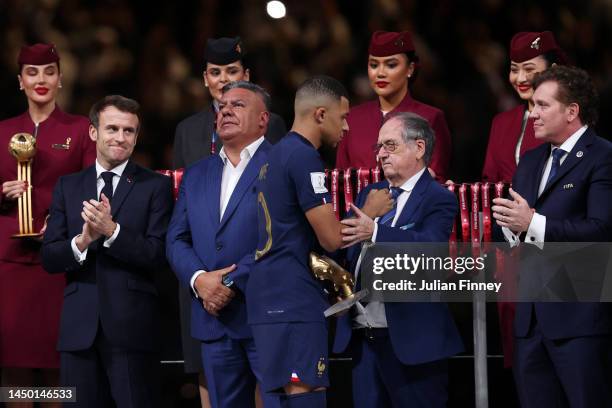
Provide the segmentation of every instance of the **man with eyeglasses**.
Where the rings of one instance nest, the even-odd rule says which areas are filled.
[[[353,396],[355,407],[409,406],[414,407],[445,407],[447,402],[448,373],[447,358],[462,351],[463,345],[446,304],[438,303],[386,303],[373,301],[364,305],[357,302],[354,313],[339,318],[334,347],[336,353],[350,348],[353,359]],[[388,188],[395,201],[394,209],[375,220],[366,217],[343,219],[345,242],[351,243],[363,240],[375,242],[447,242],[458,207],[456,197],[436,182],[426,170],[432,155],[434,144],[434,133],[426,120],[417,114],[404,112],[391,116],[381,128],[375,149],[377,161],[384,171],[386,180],[369,186],[362,191],[355,202],[357,207],[361,206],[370,189]],[[348,258],[357,275],[366,271],[360,270],[359,245],[349,248]]]

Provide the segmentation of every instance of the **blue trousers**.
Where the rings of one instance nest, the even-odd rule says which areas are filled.
[[[220,339],[201,343],[202,361],[207,382],[211,404],[216,408],[242,408],[255,407],[255,387],[257,382],[261,382],[261,370],[253,339],[233,339],[225,336]],[[265,408],[275,408],[280,406],[280,402],[277,397],[261,392]]]

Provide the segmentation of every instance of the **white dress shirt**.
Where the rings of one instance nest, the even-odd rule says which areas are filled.
[[[374,301],[368,303],[365,307],[359,302],[356,303],[356,315],[353,320],[353,328],[359,328],[367,327],[376,328],[384,328],[388,327],[386,319],[385,308],[384,302]],[[414,187],[426,168],[424,168],[414,175],[399,187],[403,190],[396,200],[396,212],[392,222],[391,227],[395,227],[396,223],[402,212],[404,207],[408,200]],[[361,265],[361,256],[359,256],[355,270],[355,279],[359,279],[359,273]],[[376,238],[378,230],[378,217],[375,221],[374,230],[372,237],[372,242],[376,242]]]
[[[264,136],[262,136],[244,148],[240,153],[240,161],[235,167],[228,158],[224,147],[221,148],[219,155],[223,162],[223,170],[221,182],[221,191],[219,200],[220,210],[220,220],[222,219],[233,192],[248,164],[264,140]],[[196,270],[192,276],[190,284],[196,296],[198,296],[197,292],[194,287],[195,281],[200,274],[207,272],[203,270]]]
[[[115,174],[112,180],[113,188],[113,196],[119,182],[120,178],[126,167],[128,162],[127,160],[121,164],[110,170],[105,170],[96,159],[95,165],[97,177],[97,192],[98,200],[105,183],[101,175],[104,172],[109,171]],[[82,253],[76,245],[76,238],[78,235],[71,240],[71,247],[75,258],[80,265],[85,261],[88,249],[86,247]],[[116,223],[116,228],[112,235],[104,240],[103,246],[109,248],[115,240],[119,233],[120,229],[119,223]]]
[[[543,248],[545,239],[546,223],[546,217],[538,212],[534,213],[525,237],[524,242],[536,245],[541,249]],[[579,129],[567,139],[559,146],[553,146],[561,149],[566,152],[560,159],[560,168],[569,154],[589,126],[585,125]],[[552,167],[552,148],[545,165],[543,174],[540,183],[538,191],[538,197],[542,194],[547,184],[549,175]],[[519,236],[505,227],[502,227],[502,231],[506,240],[510,243],[511,247],[518,245],[520,241]]]

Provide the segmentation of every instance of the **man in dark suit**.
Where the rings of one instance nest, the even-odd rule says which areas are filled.
[[[246,54],[241,39],[238,37],[230,38],[208,39],[204,55],[205,63],[203,74],[203,85],[209,90],[212,102],[201,111],[181,121],[176,128],[174,143],[174,157],[173,164],[175,169],[185,168],[210,155],[219,152],[222,143],[219,139],[216,132],[216,116],[218,109],[218,105],[222,95],[222,88],[230,82],[241,81],[249,81],[250,73],[245,61]],[[181,328],[183,353],[185,364],[185,371],[189,373],[202,373],[200,350],[200,341],[192,338],[190,334],[191,308],[192,301],[190,291],[187,287],[180,286],[179,291],[181,318]],[[268,127],[265,136],[266,140],[273,144],[286,134],[286,127],[281,117],[276,114],[270,112]],[[203,407],[210,407],[204,378],[200,375],[200,390]]]
[[[159,364],[157,327],[158,307],[157,290],[153,283],[153,273],[165,263],[165,235],[173,204],[170,179],[139,166],[129,160],[137,140],[139,128],[138,102],[117,95],[106,97],[94,104],[90,112],[90,138],[96,142],[96,164],[78,173],[61,177],[55,188],[42,250],[43,267],[50,273],[66,273],[67,281],[61,318],[58,349],[61,353],[61,376],[63,385],[76,387],[77,407],[109,407],[114,403],[120,407],[153,407],[159,404]]]
[[[269,119],[270,96],[260,87],[244,80],[226,85],[219,103],[218,128],[223,146],[219,153],[197,162],[186,171],[181,185],[178,202],[171,221],[167,238],[167,254],[169,262],[182,284],[192,289],[191,335],[201,341],[202,361],[209,391],[210,401],[213,407],[254,407],[255,385],[261,374],[254,342],[247,321],[245,297],[246,285],[253,262],[257,240],[257,200],[255,186],[260,169],[266,160],[271,144],[264,139]],[[275,402],[264,395],[265,407],[274,406]]]
[[[524,234],[524,242],[544,248],[547,242],[608,242],[612,240],[612,213],[608,205],[612,200],[612,144],[596,135],[592,128],[597,118],[597,93],[586,72],[572,67],[554,66],[534,79],[534,108],[531,115],[534,120],[535,137],[546,143],[524,155],[513,178],[512,200],[494,199],[494,216],[511,244],[516,245]],[[610,405],[610,395],[606,379],[609,375],[609,368],[606,364],[611,345],[609,308],[606,304],[588,303],[518,303],[514,326],[515,346],[514,373],[522,407],[602,407]],[[521,271],[534,274],[539,270]]]
[[[353,358],[353,398],[355,407],[389,407],[393,406],[430,407],[445,407],[447,403],[448,370],[447,358],[462,351],[463,345],[446,304],[438,303],[386,303],[374,301],[363,305],[357,302],[352,318],[346,315],[339,319],[334,348],[334,352],[342,352],[349,347]],[[458,208],[456,198],[446,189],[437,183],[426,169],[433,153],[434,133],[425,118],[413,113],[403,112],[391,116],[381,128],[376,149],[377,159],[383,169],[386,180],[369,186],[360,193],[352,209],[357,213],[371,189],[388,189],[395,202],[393,210],[375,220],[362,216],[343,220],[345,241],[349,243],[361,240],[376,242],[447,242]],[[359,246],[352,246],[347,255],[359,279],[360,267]]]

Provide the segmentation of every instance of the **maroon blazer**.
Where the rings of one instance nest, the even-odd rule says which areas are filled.
[[[39,125],[37,140],[37,151],[32,164],[32,202],[34,221],[34,230],[39,231],[42,227],[51,202],[52,191],[59,176],[77,172],[94,163],[96,155],[95,143],[91,141],[88,134],[89,120],[85,117],[65,113],[57,106],[50,116]],[[38,247],[29,245],[20,239],[11,239],[10,236],[18,232],[17,210],[17,201],[8,201],[1,199],[2,194],[0,189],[0,260],[28,264],[40,262]],[[10,139],[14,134],[22,132],[33,134],[35,126],[27,111],[21,115],[0,122],[0,184],[17,179],[17,162],[7,149]],[[66,149],[60,145],[69,145]]]
[[[515,159],[515,149],[520,135],[523,117],[526,109],[526,105],[520,105],[512,109],[498,114],[494,117],[491,128],[489,138],[484,167],[482,173],[482,181],[495,182],[501,181],[511,182],[515,171],[517,167]],[[527,151],[538,146],[543,143],[535,138],[532,118],[528,119],[520,150],[520,158]]]
[[[337,147],[336,167],[341,169],[362,167],[373,168],[377,166],[373,146],[377,143],[379,131],[382,125],[383,118],[378,99],[354,107],[349,111],[348,120],[349,130]],[[443,181],[447,180],[451,154],[451,138],[444,114],[441,110],[415,100],[408,94],[392,112],[411,112],[421,115],[429,122],[435,133],[435,146],[430,166],[436,173],[436,179]]]

